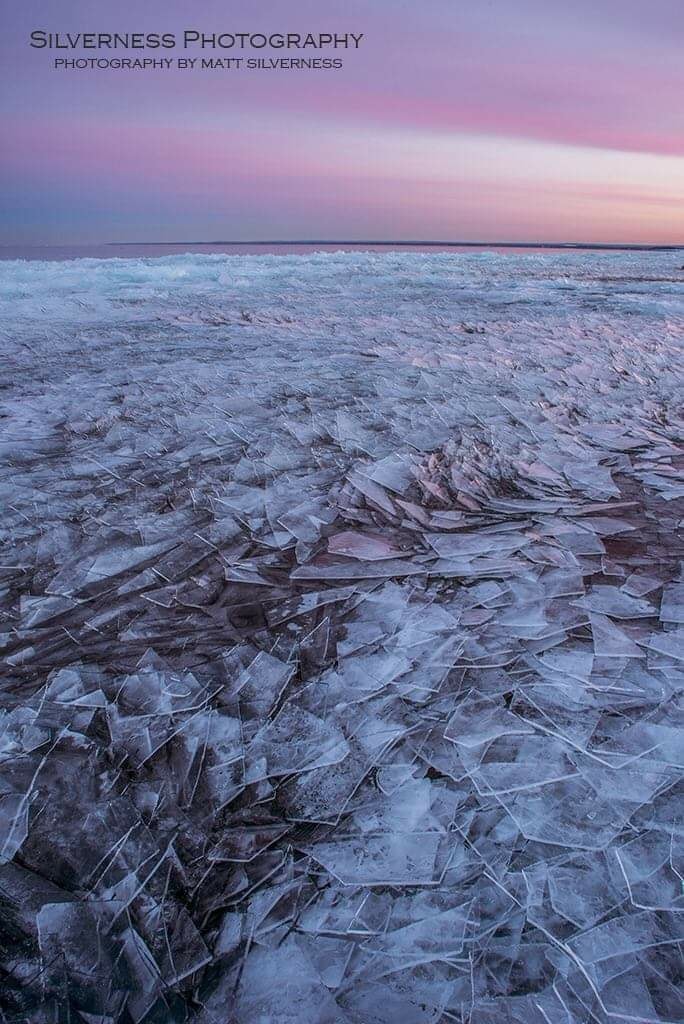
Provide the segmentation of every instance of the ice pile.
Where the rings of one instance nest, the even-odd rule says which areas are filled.
[[[597,1024],[684,1021],[680,982],[684,916],[681,788],[684,633],[682,398],[683,276],[667,254],[565,254],[561,256],[319,255],[308,257],[214,257],[0,264],[1,339],[5,368],[0,407],[3,710],[0,719],[0,1001],[3,1023],[226,1024]]]

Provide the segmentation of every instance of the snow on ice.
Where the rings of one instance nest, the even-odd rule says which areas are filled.
[[[668,253],[524,255],[358,254],[210,257],[0,264],[0,326],[4,368],[0,398],[1,571],[0,858],[2,1021],[11,1022],[258,1024],[593,1024],[682,1021],[681,948],[684,917],[681,790],[684,635],[682,396],[683,276]]]

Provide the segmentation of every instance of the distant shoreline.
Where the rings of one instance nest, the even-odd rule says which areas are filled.
[[[109,246],[234,246],[309,246],[322,245],[395,247],[438,248],[481,248],[490,246],[494,248],[535,249],[647,251],[684,251],[684,245],[672,245],[625,243],[520,242],[482,241],[397,240],[373,240],[365,239],[357,240],[323,239],[304,240],[296,239],[279,240],[246,240],[180,241],[112,242],[104,243]]]
[[[58,244],[9,245],[0,243],[0,264],[14,260],[37,261],[58,261],[80,259],[143,259],[194,254],[245,256],[308,256],[318,253],[333,253],[422,254],[462,255],[494,253],[503,257],[507,255],[554,255],[558,257],[571,253],[584,254],[633,253],[671,255],[679,261],[684,253],[684,245],[655,245],[634,243],[516,242],[469,242],[429,240],[405,240],[385,241],[365,239],[359,240],[320,239],[308,240],[185,241],[105,242],[72,245]]]

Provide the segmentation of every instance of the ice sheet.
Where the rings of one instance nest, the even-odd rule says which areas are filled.
[[[8,1022],[112,1024],[556,1024],[681,1023],[682,826],[681,819],[683,632],[682,273],[673,253],[563,255],[324,254],[296,257],[181,256],[159,259],[0,264],[0,476],[2,709],[0,713],[0,1017]]]

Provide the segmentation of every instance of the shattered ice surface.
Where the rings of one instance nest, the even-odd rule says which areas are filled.
[[[682,799],[684,647],[682,346],[684,276],[673,253],[563,255],[326,254],[0,264],[0,492],[2,496],[0,786],[0,1018],[3,1022],[113,1024],[586,1024],[682,1022],[681,972],[684,878]]]

